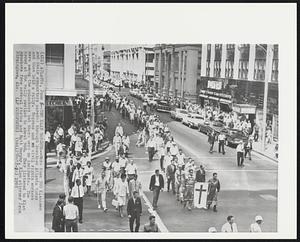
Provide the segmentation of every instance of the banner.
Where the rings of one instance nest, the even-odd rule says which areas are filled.
[[[208,183],[200,182],[196,182],[194,188],[194,207],[197,208],[206,208],[207,197],[208,187]]]

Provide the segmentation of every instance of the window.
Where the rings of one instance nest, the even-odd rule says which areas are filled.
[[[247,79],[248,75],[248,67],[249,61],[247,60],[240,60],[239,63],[239,72],[238,77],[242,79]]]
[[[233,70],[234,62],[231,60],[226,60],[225,67],[225,77],[228,78],[233,78]]]
[[[278,82],[278,45],[274,45],[273,49],[274,53],[273,54],[272,69],[271,81],[276,82]]]
[[[206,63],[206,76],[208,76],[209,78],[210,74],[210,60],[207,60]]]
[[[221,60],[216,60],[214,63],[214,77],[220,77],[221,69]]]
[[[146,54],[146,62],[148,62],[152,63],[154,59],[154,53],[148,53],[150,54]]]
[[[197,68],[200,72],[201,70],[201,51],[198,51],[198,63]]]
[[[265,75],[266,59],[266,55],[267,45],[256,45],[255,56],[254,73],[254,80],[265,80]]]
[[[46,63],[49,64],[55,64],[62,65],[64,62],[64,44],[46,44]]]
[[[175,53],[174,54],[174,70],[176,73],[179,69],[179,53],[177,52]]]

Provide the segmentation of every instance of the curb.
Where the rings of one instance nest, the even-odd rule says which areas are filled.
[[[265,157],[277,163],[278,163],[278,160],[267,155],[262,152],[256,150],[252,150],[252,152],[256,153]]]

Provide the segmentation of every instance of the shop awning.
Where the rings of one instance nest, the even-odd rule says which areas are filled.
[[[219,98],[214,97],[210,96],[208,98],[212,100],[220,101],[219,100]]]
[[[199,97],[208,98],[208,96],[203,94],[199,94]]]
[[[220,103],[229,104],[233,103],[232,102],[231,100],[225,99],[220,98]]]
[[[256,106],[248,104],[234,104],[232,108],[233,111],[241,114],[255,114],[256,112]]]

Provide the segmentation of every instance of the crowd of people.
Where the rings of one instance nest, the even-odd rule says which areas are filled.
[[[59,198],[53,212],[53,229],[57,232],[78,232],[77,221],[83,223],[83,197],[92,195],[91,190],[94,183],[98,208],[107,213],[107,192],[113,193],[112,204],[116,209],[120,217],[124,217],[124,209],[127,202],[127,215],[129,219],[129,227],[131,232],[138,232],[140,225],[140,217],[142,213],[142,203],[140,198],[142,189],[138,174],[138,168],[133,159],[129,158],[130,139],[120,123],[116,126],[113,141],[115,156],[112,162],[107,156],[101,166],[101,172],[96,176],[92,166],[91,153],[103,139],[106,125],[96,126],[95,131],[92,135],[87,127],[80,127],[80,133],[74,123],[66,133],[59,124],[54,134],[58,156],[58,166],[64,174],[64,195]],[[121,114],[124,119],[128,118],[132,124],[138,128],[138,138],[135,145],[139,148],[144,149],[148,156],[149,162],[153,161],[156,156],[159,161],[160,169],[156,169],[150,179],[149,190],[153,192],[152,210],[158,210],[158,201],[160,192],[164,190],[166,182],[167,192],[173,193],[174,197],[178,202],[178,206],[182,206],[192,212],[194,201],[194,187],[196,182],[208,182],[207,201],[205,209],[217,212],[218,193],[220,192],[221,185],[217,173],[213,173],[212,177],[207,180],[205,168],[202,164],[197,168],[194,159],[185,155],[175,141],[167,125],[162,122],[156,115],[148,111],[147,107],[137,106],[134,101],[125,96],[117,95],[111,91],[106,99],[110,101],[98,100],[101,107],[111,111],[113,105]],[[238,232],[233,216],[228,216],[227,221],[222,228],[221,232]],[[158,232],[158,228],[155,222],[155,215],[150,215],[148,224],[144,225],[144,232]],[[248,122],[242,121],[238,124],[234,123],[231,116],[226,114],[223,118],[225,123],[237,125],[249,129]],[[251,232],[260,232],[261,216],[251,227]],[[205,111],[211,119],[220,118],[220,113],[215,113],[215,109],[209,112]],[[221,137],[218,137],[219,144],[219,152],[225,153]],[[237,162],[243,166],[239,153]],[[100,137],[96,143],[96,129]],[[217,232],[213,226],[208,232]],[[243,157],[248,154],[251,160],[251,152],[247,152]]]

